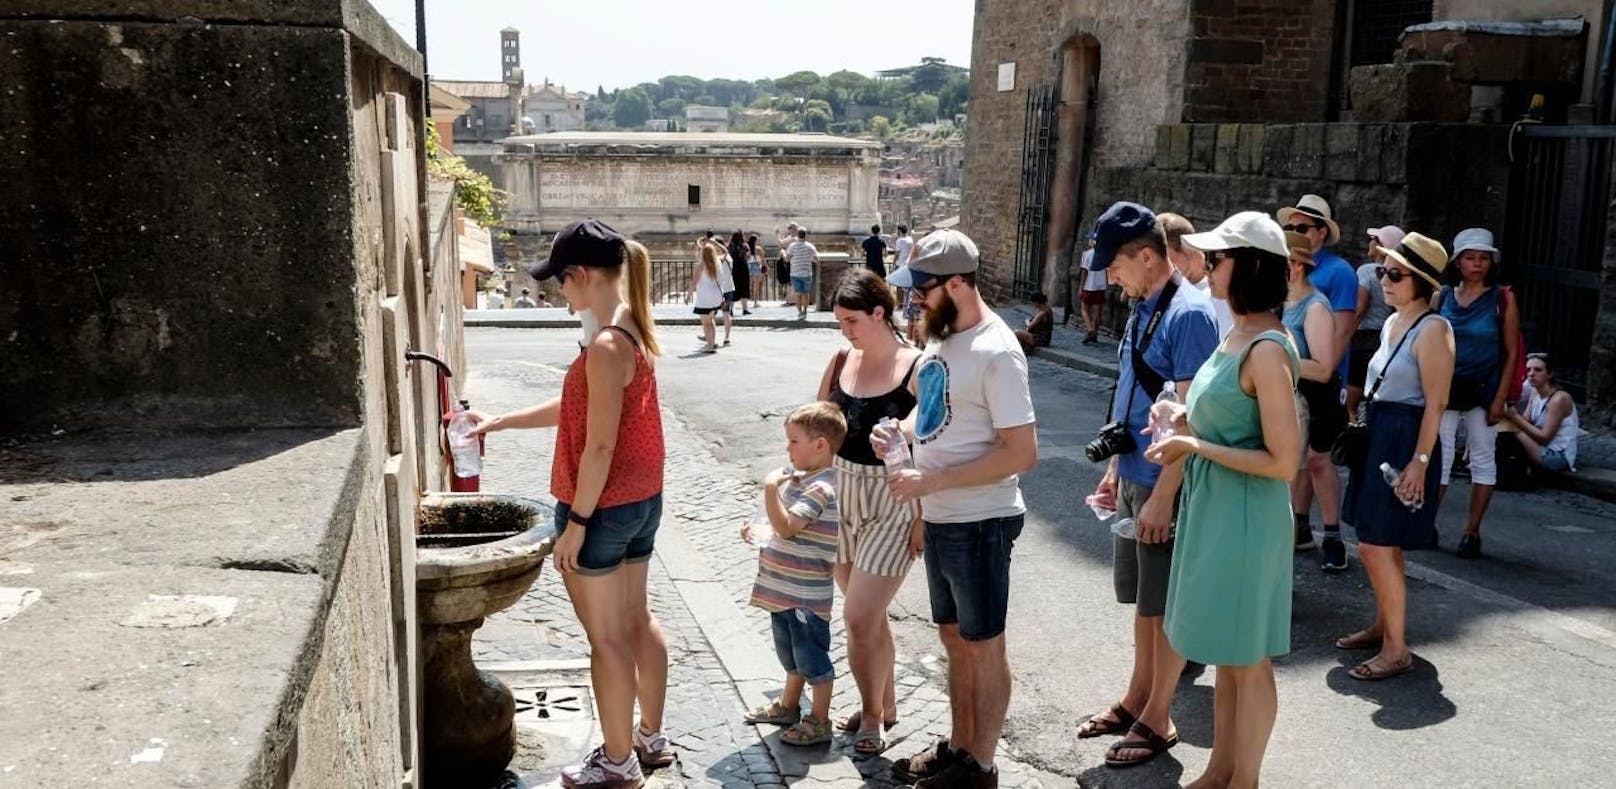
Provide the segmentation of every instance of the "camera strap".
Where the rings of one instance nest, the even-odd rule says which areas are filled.
[[[1174,274],[1163,288],[1149,317],[1143,334],[1130,344],[1132,353],[1129,360],[1136,385],[1130,390],[1124,420],[1131,411],[1135,396],[1141,386],[1149,392],[1160,393],[1167,381],[1147,363],[1144,356],[1179,286],[1178,279]],[[1115,418],[1114,407],[1115,399],[1115,388],[1106,422],[1110,424]],[[1129,327],[1130,338],[1137,329],[1137,312]],[[1119,364],[1123,361],[1119,350]],[[1120,378],[1114,386],[1120,384]]]

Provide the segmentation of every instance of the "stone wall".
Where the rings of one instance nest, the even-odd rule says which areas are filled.
[[[1525,21],[1558,18],[1582,17],[1589,25],[1588,44],[1582,71],[1581,101],[1588,103],[1594,102],[1594,89],[1597,78],[1599,50],[1605,25],[1604,14],[1606,3],[1602,0],[1512,0],[1506,3],[1495,0],[1436,0],[1433,4],[1433,20]]]
[[[0,427],[10,432],[0,471],[34,519],[49,519],[71,545],[103,545],[105,556],[65,554],[44,544],[7,556],[28,563],[45,602],[6,626],[42,653],[65,654],[91,642],[104,653],[98,660],[37,661],[5,682],[0,708],[54,710],[49,727],[20,721],[0,726],[17,779],[40,787],[83,783],[266,787],[415,786],[418,716],[413,577],[414,502],[418,491],[443,488],[436,371],[402,362],[407,348],[436,352],[463,373],[457,255],[448,193],[427,206],[420,136],[424,116],[420,60],[366,3],[172,0],[108,4],[94,0],[55,0],[0,8],[0,107],[3,191],[0,201],[0,402],[10,403]],[[117,626],[123,603],[149,594],[232,594],[227,624],[171,634]],[[117,698],[64,705],[108,673],[119,676]],[[153,764],[131,763],[127,755],[167,733],[169,757]]]
[[[1187,59],[1183,120],[1195,122],[1260,122],[1272,123],[1322,121],[1326,118],[1335,26],[1335,1],[1327,0],[1194,0],[1190,1],[1192,34]]]

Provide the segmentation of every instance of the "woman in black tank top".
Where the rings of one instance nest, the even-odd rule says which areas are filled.
[[[902,342],[893,316],[897,308],[890,286],[868,269],[855,267],[841,279],[833,306],[841,331],[852,347],[838,352],[829,362],[818,391],[818,399],[836,403],[843,411],[849,428],[835,461],[841,517],[835,575],[843,593],[850,665],[863,705],[842,724],[843,731],[855,733],[854,748],[859,754],[876,754],[885,748],[882,731],[897,721],[894,676],[895,649],[886,611],[920,550],[922,534],[917,502],[899,503],[886,484],[886,468],[870,444],[870,433],[882,418],[906,419],[917,404],[910,380],[922,353]]]

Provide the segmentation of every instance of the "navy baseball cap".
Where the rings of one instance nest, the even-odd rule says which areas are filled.
[[[1094,253],[1089,266],[1092,271],[1106,270],[1112,263],[1120,246],[1151,233],[1156,226],[1156,216],[1150,209],[1138,204],[1124,201],[1115,203],[1099,217],[1091,234],[1095,242]]]
[[[612,267],[623,263],[624,237],[604,223],[590,218],[570,224],[557,233],[553,240],[549,257],[530,268],[527,273],[539,282],[554,277],[567,266]]]

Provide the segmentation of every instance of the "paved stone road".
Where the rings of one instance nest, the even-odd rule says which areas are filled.
[[[779,744],[774,727],[751,727],[740,721],[746,709],[765,702],[778,689],[782,673],[774,659],[767,612],[747,605],[756,566],[756,551],[738,540],[739,524],[751,514],[759,489],[750,470],[715,457],[716,442],[700,434],[673,412],[664,412],[668,454],[664,518],[650,580],[653,608],[669,636],[670,666],[667,728],[682,756],[678,766],[653,777],[652,785],[780,786],[805,780],[838,785],[891,786],[888,758],[855,759],[845,737],[827,747],[800,749]],[[554,568],[546,570],[526,597],[510,609],[490,617],[473,642],[474,658],[486,668],[551,666],[576,672],[581,685],[589,649]],[[501,359],[482,353],[474,339],[469,345],[473,369],[466,394],[480,410],[499,411],[531,404],[559,390],[566,349],[552,347],[530,359]],[[899,725],[888,734],[890,757],[908,756],[947,731],[949,707],[937,681],[939,665],[935,656],[899,656]],[[483,489],[529,493],[547,488],[553,436],[548,430],[498,434],[490,440]],[[832,622],[833,655],[839,679],[832,709],[841,715],[857,707],[857,694],[848,672],[839,601]],[[568,754],[520,755],[510,787],[546,783]],[[1001,758],[1001,785],[1008,787],[1055,785],[1050,776]],[[778,412],[761,415],[779,425]]]

